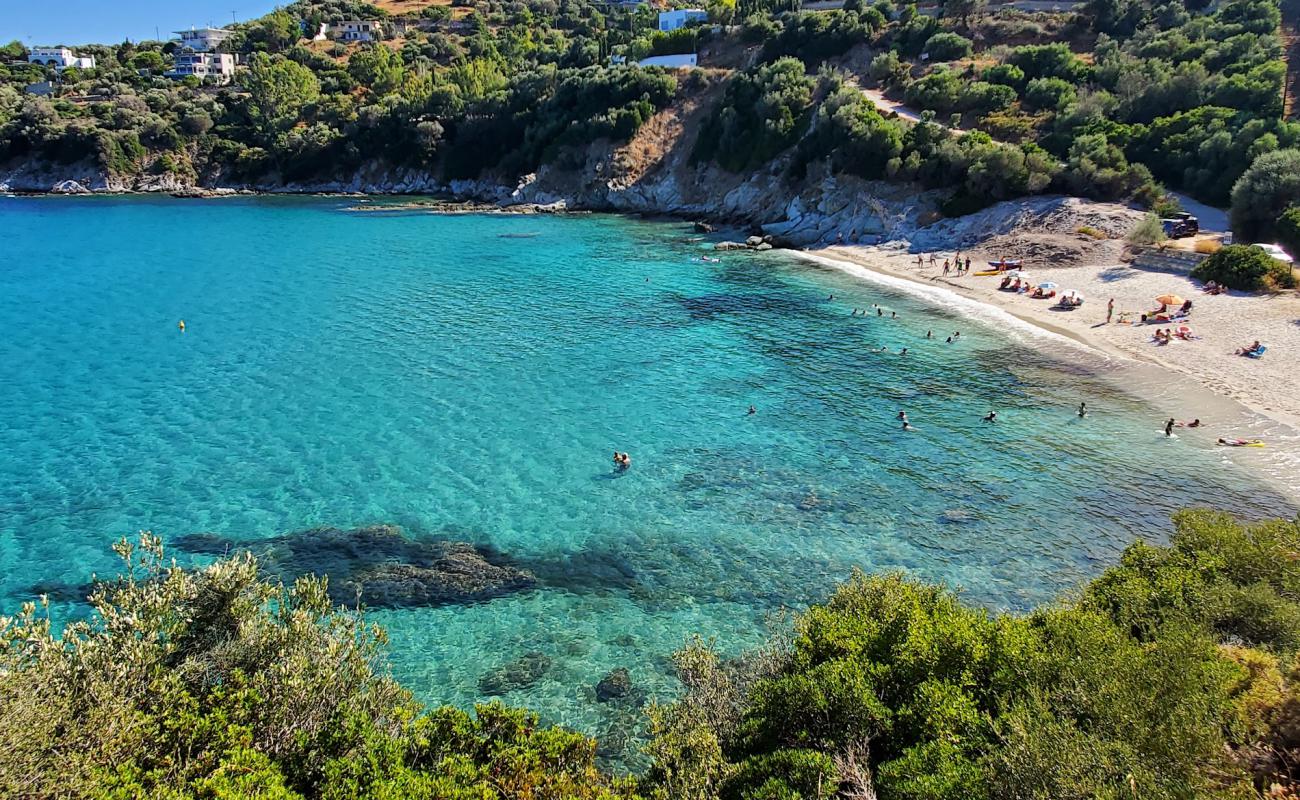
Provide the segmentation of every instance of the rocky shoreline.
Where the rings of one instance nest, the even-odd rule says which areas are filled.
[[[24,162],[0,168],[0,192],[31,194],[162,194],[198,199],[256,195],[428,196],[446,203],[439,211],[471,213],[497,212],[526,213],[601,212],[648,215],[701,221],[764,237],[777,246],[800,248],[842,243],[875,244],[916,227],[934,213],[935,194],[904,186],[828,175],[813,176],[797,185],[770,171],[739,177],[714,168],[664,164],[650,173],[633,179],[609,167],[609,159],[592,158],[584,169],[564,171],[544,168],[511,184],[499,178],[442,181],[427,171],[373,164],[344,180],[281,183],[275,175],[254,184],[222,180],[196,181],[173,174],[116,177],[91,164],[56,165]]]

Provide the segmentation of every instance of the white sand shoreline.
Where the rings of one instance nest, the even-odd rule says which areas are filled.
[[[1137,271],[1125,266],[1074,266],[1031,271],[1037,280],[1051,280],[1085,294],[1085,306],[1073,312],[1050,312],[1051,302],[997,291],[997,278],[943,277],[940,269],[916,269],[915,254],[870,246],[839,246],[817,251],[791,251],[799,258],[914,295],[1001,328],[1033,336],[1050,343],[1058,356],[1069,358],[1085,354],[1100,360],[1099,375],[1117,388],[1179,419],[1200,417],[1208,423],[1192,440],[1201,446],[1214,447],[1218,436],[1262,437],[1270,446],[1243,454],[1235,448],[1219,448],[1225,458],[1248,466],[1290,499],[1300,499],[1300,391],[1289,391],[1292,380],[1300,387],[1300,361],[1293,356],[1300,343],[1300,300],[1289,298],[1296,315],[1289,320],[1290,307],[1277,306],[1267,322],[1236,309],[1232,303],[1269,302],[1269,298],[1234,296],[1209,297],[1193,287],[1187,277]],[[1147,340],[1156,327],[1104,325],[1107,289],[1116,297],[1116,311],[1133,309],[1134,298],[1169,290],[1194,299],[1193,327],[1205,340],[1160,347],[1183,347],[1178,358],[1164,358]],[[1252,360],[1223,354],[1214,360],[1207,351],[1223,343],[1210,341],[1208,325],[1218,325],[1223,316],[1237,321],[1215,338],[1228,341],[1246,336],[1245,328],[1262,331],[1255,337],[1269,342],[1271,359]],[[1235,374],[1258,367],[1258,380],[1231,391],[1224,380],[1205,381],[1203,371],[1215,369],[1215,361],[1228,360]],[[1132,271],[1134,284],[1117,291],[1101,275]],[[1208,304],[1203,298],[1222,308],[1213,318],[1197,312]],[[1293,328],[1296,342],[1290,342],[1287,327]],[[1278,390],[1271,398],[1263,395],[1271,388]],[[1201,369],[1188,368],[1189,360]]]

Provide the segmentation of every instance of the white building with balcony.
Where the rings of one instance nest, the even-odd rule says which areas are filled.
[[[707,12],[702,9],[691,8],[660,12],[658,16],[658,30],[665,32],[672,31],[696,22],[705,22],[709,19]]]
[[[78,57],[71,49],[64,47],[33,47],[28,53],[28,62],[45,66],[51,66],[60,71],[70,67],[75,67],[81,69],[93,69],[96,65],[95,57]]]
[[[178,50],[189,50],[195,52],[211,52],[216,50],[235,33],[226,29],[205,27],[207,28],[193,28],[189,30],[176,32],[179,39],[179,45]]]
[[[164,73],[166,77],[179,80],[193,75],[201,80],[210,80],[219,83],[228,83],[235,74],[235,58],[232,54],[207,52],[187,52],[177,51],[174,55],[174,66]]]
[[[345,42],[370,42],[381,38],[383,30],[381,23],[373,20],[347,20],[331,25],[330,34],[337,40]]]

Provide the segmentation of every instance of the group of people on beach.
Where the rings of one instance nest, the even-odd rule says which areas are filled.
[[[944,258],[942,265],[942,272],[945,277],[955,270],[958,277],[970,272],[972,263],[972,259],[968,256],[964,260],[959,250],[952,259]],[[932,268],[936,265],[938,258],[935,253],[929,253],[928,262]],[[924,257],[918,253],[916,261],[918,268],[923,268],[926,262]]]

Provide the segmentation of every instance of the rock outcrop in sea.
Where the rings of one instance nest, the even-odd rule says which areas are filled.
[[[543,652],[530,652],[513,661],[495,668],[482,675],[478,683],[480,693],[486,696],[499,696],[510,692],[529,688],[540,680],[552,668],[553,660]]]
[[[173,544],[185,551],[208,553],[220,553],[247,548],[259,556],[266,568],[287,582],[306,574],[327,576],[331,601],[341,604],[393,608],[476,603],[534,588],[538,583],[533,575],[516,567],[494,552],[465,542],[419,540],[406,537],[395,525],[376,525],[357,529],[317,528],[253,542],[239,542],[211,534],[195,534],[178,538]]]

